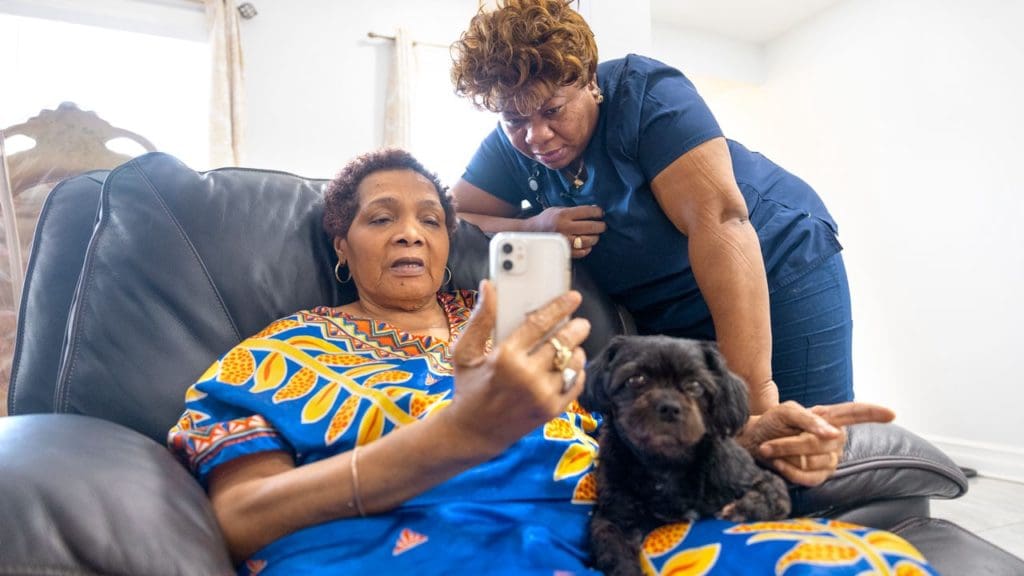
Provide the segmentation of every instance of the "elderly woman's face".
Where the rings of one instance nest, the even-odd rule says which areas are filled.
[[[359,207],[346,238],[335,238],[335,248],[347,264],[361,299],[383,306],[412,309],[433,298],[442,283],[449,250],[449,239],[444,210],[434,186],[427,178],[412,170],[399,169],[376,172],[364,178],[357,188]]]
[[[537,161],[550,169],[564,169],[583,154],[596,126],[598,114],[598,104],[596,100],[596,86],[592,83],[584,87],[573,86],[561,87],[549,96],[539,109],[529,116],[521,116],[515,111],[501,112],[501,126],[516,149],[526,156]]]

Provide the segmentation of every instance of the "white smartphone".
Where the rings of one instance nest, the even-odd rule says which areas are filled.
[[[527,314],[568,291],[571,284],[571,256],[568,242],[563,235],[554,233],[500,232],[492,238],[489,245],[490,278],[497,292],[497,313],[494,340],[495,344],[502,342],[508,335],[521,325]]]

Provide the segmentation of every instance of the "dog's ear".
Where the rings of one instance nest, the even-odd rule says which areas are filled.
[[[733,436],[743,428],[749,419],[749,410],[747,386],[743,381],[728,369],[722,356],[715,342],[704,340],[701,344],[703,349],[705,363],[709,370],[715,377],[718,387],[717,393],[710,399],[711,433],[718,436],[729,437]]]
[[[578,399],[579,405],[588,411],[605,414],[609,413],[611,408],[611,402],[608,390],[611,383],[611,375],[614,359],[627,340],[626,336],[614,336],[602,351],[594,358],[589,361],[586,366],[586,382],[583,391]]]

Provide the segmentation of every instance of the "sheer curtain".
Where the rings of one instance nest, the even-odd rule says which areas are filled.
[[[11,309],[0,305],[0,417],[7,415],[7,400],[15,333],[17,326],[17,304],[20,300],[22,271],[20,265],[20,244],[17,234],[17,223],[14,215],[13,202],[7,168],[6,149],[4,143],[4,133],[0,129],[0,196],[0,210],[3,216],[3,225],[5,236],[5,246],[8,257],[7,268],[10,272],[11,296],[14,304]],[[5,262],[0,262],[0,269],[4,266]]]
[[[414,78],[416,71],[416,55],[413,49],[413,42],[408,31],[402,28],[397,28],[394,35],[393,50],[389,81],[386,93],[383,144],[387,147],[394,147],[409,150],[412,144],[413,105],[412,107]]]
[[[239,16],[234,0],[205,0],[206,13],[213,59],[211,69],[212,73],[210,111],[210,167],[241,165],[243,161],[245,130],[245,108],[244,65],[239,26]]]
[[[22,256],[20,250],[21,243],[18,236],[17,221],[13,204],[13,192],[9,175],[5,142],[6,136],[3,130],[0,130],[0,213],[2,213],[2,222],[0,222],[4,232],[4,244],[7,255],[7,267],[9,271],[11,284],[11,301],[14,305],[15,314],[20,298],[22,283]],[[4,403],[5,397],[0,397],[0,404]],[[5,265],[1,261],[0,266]]]

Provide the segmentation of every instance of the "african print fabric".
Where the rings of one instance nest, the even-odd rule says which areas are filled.
[[[263,451],[284,450],[301,466],[371,443],[394,429],[431,416],[451,402],[454,386],[451,352],[469,318],[476,294],[467,291],[437,294],[450,323],[451,343],[401,332],[386,323],[366,321],[322,306],[284,318],[239,344],[211,366],[186,393],[186,410],[168,437],[169,446],[205,486],[211,470],[235,458]],[[385,514],[332,521],[298,530],[268,545],[239,566],[239,574],[598,574],[588,567],[587,523],[595,495],[594,469],[600,420],[573,403],[566,412],[529,434],[499,456],[458,475]],[[665,526],[646,538],[639,560],[647,574],[930,574],[917,551],[893,534],[835,522],[800,520],[787,522],[737,524],[715,521]]]

